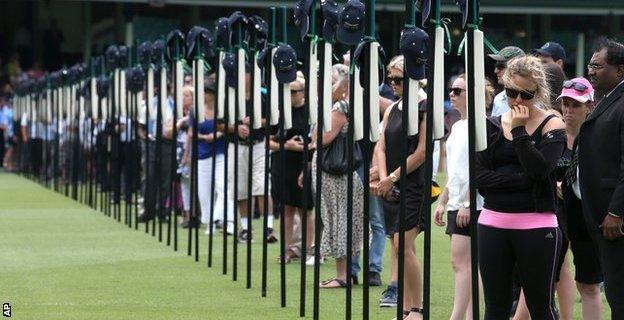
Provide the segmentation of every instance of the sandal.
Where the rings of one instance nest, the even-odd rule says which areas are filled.
[[[410,313],[410,311],[408,310],[403,310],[403,314],[402,319],[405,319]],[[396,316],[395,318],[391,319],[393,320],[397,320]]]
[[[333,279],[326,280],[321,282],[319,288],[326,289],[341,288],[345,288],[347,287],[347,283],[341,279],[335,278]],[[338,286],[330,286],[331,282],[332,284],[334,282],[338,284]]]
[[[293,261],[294,261],[298,260],[299,256],[293,251],[294,250],[288,249],[285,255],[285,263],[288,264]],[[281,258],[279,255],[276,260],[277,260],[277,263],[281,263]]]
[[[412,318],[408,316],[411,315],[413,313],[420,314],[420,315],[422,319],[423,313],[423,309],[421,308],[413,307],[415,308],[411,308],[407,316],[404,316],[404,319],[407,318],[413,319]]]

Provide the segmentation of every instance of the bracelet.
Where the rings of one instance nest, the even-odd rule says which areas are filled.
[[[393,171],[389,176],[388,176],[393,183],[396,183],[399,179]]]
[[[618,218],[622,218],[622,217],[613,213],[609,212],[608,211],[608,215]]]

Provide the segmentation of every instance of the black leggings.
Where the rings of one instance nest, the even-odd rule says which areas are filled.
[[[558,318],[553,304],[556,271],[562,236],[559,228],[545,228],[522,230],[501,229],[478,224],[479,265],[483,283],[486,307],[484,319],[489,320],[508,320],[512,302],[512,286],[514,271],[516,271],[521,285],[523,289],[528,308],[532,319],[556,320]]]

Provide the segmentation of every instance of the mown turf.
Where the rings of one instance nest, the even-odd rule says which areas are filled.
[[[213,268],[207,268],[207,236],[200,232],[200,261],[196,262],[186,255],[187,230],[180,229],[179,240],[180,247],[177,253],[150,235],[146,235],[142,227],[137,231],[115,221],[111,218],[18,176],[0,173],[0,301],[11,303],[14,319],[296,319],[299,313],[299,263],[287,265],[287,308],[280,308],[278,245],[269,245],[269,268],[268,291],[267,298],[260,298],[262,242],[257,239],[253,245],[252,289],[245,289],[246,247],[239,245],[238,282],[232,282],[232,237],[228,238],[228,275],[222,275],[222,235],[215,236]],[[432,319],[448,319],[452,307],[453,275],[449,260],[449,242],[441,228],[435,228],[432,234]],[[321,319],[344,319],[345,290],[321,290]],[[371,288],[370,319],[392,319],[394,312],[390,309],[380,309],[376,304],[383,288]],[[306,318],[312,317],[312,268],[307,268],[307,289]],[[361,286],[355,286],[353,293],[353,317],[362,318]],[[335,276],[333,260],[321,267],[321,280]],[[580,319],[580,304],[576,303],[576,318]],[[260,229],[259,221],[254,221],[256,231]],[[386,271],[383,275],[384,284],[389,278]],[[389,260],[386,254],[385,264],[388,271]],[[422,238],[417,249],[422,253]]]

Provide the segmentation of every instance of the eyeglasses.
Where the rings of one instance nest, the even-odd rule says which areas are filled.
[[[516,99],[519,95],[520,96],[522,100],[532,100],[537,92],[531,92],[522,90],[518,90],[511,88],[507,88],[506,86],[505,91],[507,96],[512,99]]]
[[[302,89],[297,90],[291,89],[290,92],[292,94],[294,94],[305,91]]]
[[[387,77],[388,83],[391,84],[399,85],[403,82],[404,78],[402,77]]]
[[[587,68],[590,70],[599,70],[605,67],[605,65],[603,65],[595,63],[591,63],[587,65]]]
[[[566,88],[574,88],[576,91],[581,92],[585,92],[588,88],[587,86],[581,83],[572,81],[573,80],[567,80],[563,82],[563,87]]]
[[[495,69],[497,69],[501,70],[506,68],[507,67],[507,63],[504,61],[500,61],[495,63]]]
[[[461,95],[462,91],[465,91],[465,89],[459,88],[450,88],[449,90],[449,94],[453,93],[452,94],[456,96],[457,96]]]

